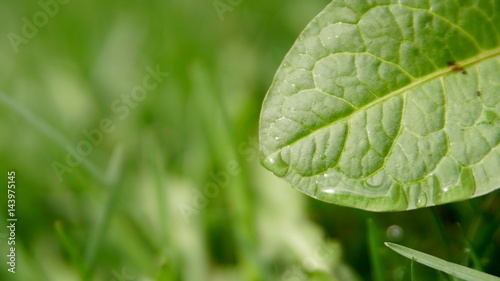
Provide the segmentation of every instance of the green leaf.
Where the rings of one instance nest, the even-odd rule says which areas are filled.
[[[409,259],[413,259],[417,262],[446,273],[452,276],[468,281],[500,281],[500,278],[495,276],[491,275],[466,267],[445,261],[436,257],[411,249],[397,244],[389,243],[384,244],[399,254]]]
[[[461,1],[442,0],[420,1],[409,0],[347,1],[336,0],[332,2],[307,26],[285,58],[264,101],[260,122],[261,163],[268,169],[308,195],[327,202],[374,211],[392,211],[413,209],[467,199],[488,193],[500,187],[500,50],[500,3],[491,0]]]

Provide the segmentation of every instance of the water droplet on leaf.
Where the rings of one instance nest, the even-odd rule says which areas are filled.
[[[422,208],[420,207],[425,207],[427,204],[427,195],[423,192],[421,193],[420,193],[417,199],[416,205],[418,206],[416,207]]]

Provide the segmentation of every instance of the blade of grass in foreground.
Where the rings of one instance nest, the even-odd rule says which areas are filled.
[[[415,272],[415,260],[413,257],[411,260],[411,281],[416,281]]]
[[[109,191],[108,196],[101,212],[101,216],[98,220],[93,230],[88,239],[84,254],[84,261],[86,268],[85,276],[83,280],[87,281],[92,279],[95,271],[96,262],[98,258],[99,249],[105,236],[106,231],[110,223],[112,217],[118,208],[120,195],[125,185],[119,181],[124,177],[119,175],[122,173],[123,156],[123,151],[122,146],[118,145],[113,151],[109,165],[107,174],[110,178],[105,180],[109,183]]]
[[[495,276],[491,275],[466,267],[452,263],[446,261],[424,253],[403,246],[396,244],[387,242],[384,244],[396,252],[410,259],[414,259],[415,261],[435,269],[446,273],[450,275],[467,281],[475,281],[479,280],[486,281],[500,281],[500,278]]]
[[[475,270],[482,271],[484,270],[479,260],[479,258],[471,242],[467,237],[464,231],[459,223],[457,223],[457,225],[467,248],[465,249],[467,254],[469,254],[473,264],[473,267]]]
[[[2,103],[25,119],[29,123],[50,139],[60,146],[62,150],[68,147],[71,149],[72,145],[65,137],[54,128],[40,118],[40,116],[35,116],[29,109],[18,103],[13,99],[9,97],[6,93],[0,91],[0,103]],[[90,162],[86,157],[82,157],[82,166],[97,180],[105,186],[109,186],[109,183],[104,176],[97,167]]]
[[[381,241],[377,231],[376,225],[372,219],[368,219],[367,223],[368,229],[368,241],[372,271],[372,276],[373,280],[377,281],[381,281],[386,280],[383,271],[382,260],[378,246]]]
[[[79,252],[76,245],[64,228],[62,221],[59,220],[55,222],[55,227],[56,233],[61,243],[68,254],[69,254],[71,261],[76,268],[82,280],[85,275],[85,266],[82,260]]]

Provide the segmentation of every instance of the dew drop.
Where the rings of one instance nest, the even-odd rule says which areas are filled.
[[[279,138],[278,136],[274,138],[277,142],[278,141],[280,140],[280,136]]]
[[[288,171],[289,165],[284,162],[281,157],[280,153],[276,153],[267,157],[262,163],[267,169],[273,172],[276,176],[280,177],[284,177]]]
[[[427,204],[427,197],[425,193],[423,192],[418,196],[416,204],[418,208],[425,207]]]
[[[396,225],[392,225],[387,229],[386,234],[388,238],[389,239],[393,241],[398,242],[402,240],[404,236],[404,231],[400,226]]]
[[[330,189],[325,189],[321,191],[328,194],[334,194],[335,192],[336,191],[332,188],[328,188]]]

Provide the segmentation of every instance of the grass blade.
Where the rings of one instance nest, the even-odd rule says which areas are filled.
[[[387,280],[384,275],[382,263],[382,258],[380,252],[379,246],[381,241],[379,236],[377,230],[376,226],[372,219],[368,219],[367,223],[368,227],[368,242],[369,246],[370,258],[372,270],[372,276],[373,280],[378,281],[382,281]]]
[[[484,270],[482,266],[478,256],[472,244],[464,232],[460,224],[457,224],[461,234],[463,238],[467,248],[466,251],[467,254],[469,254],[473,264],[473,268],[479,271],[483,271]]]
[[[467,281],[475,281],[479,280],[486,281],[500,281],[500,278],[495,276],[491,275],[466,267],[452,263],[446,261],[430,255],[396,244],[387,242],[384,244],[396,252],[410,259],[414,259],[415,261],[435,269],[446,273],[450,275]]]
[[[416,281],[415,272],[415,260],[413,257],[411,260],[411,281]]]
[[[70,152],[74,152],[72,144],[60,133],[54,128],[44,121],[42,119],[40,116],[36,116],[28,109],[11,98],[4,92],[0,91],[0,103],[4,104],[14,112],[18,114],[23,118],[30,124],[55,143],[63,150],[68,147]],[[90,162],[86,157],[82,157],[82,166],[97,180],[101,183],[107,186],[109,185],[104,176],[97,167]]]
[[[55,227],[56,233],[62,245],[69,255],[71,260],[73,264],[76,268],[81,278],[83,279],[86,269],[80,254],[74,242],[65,231],[62,221],[55,221]]]

